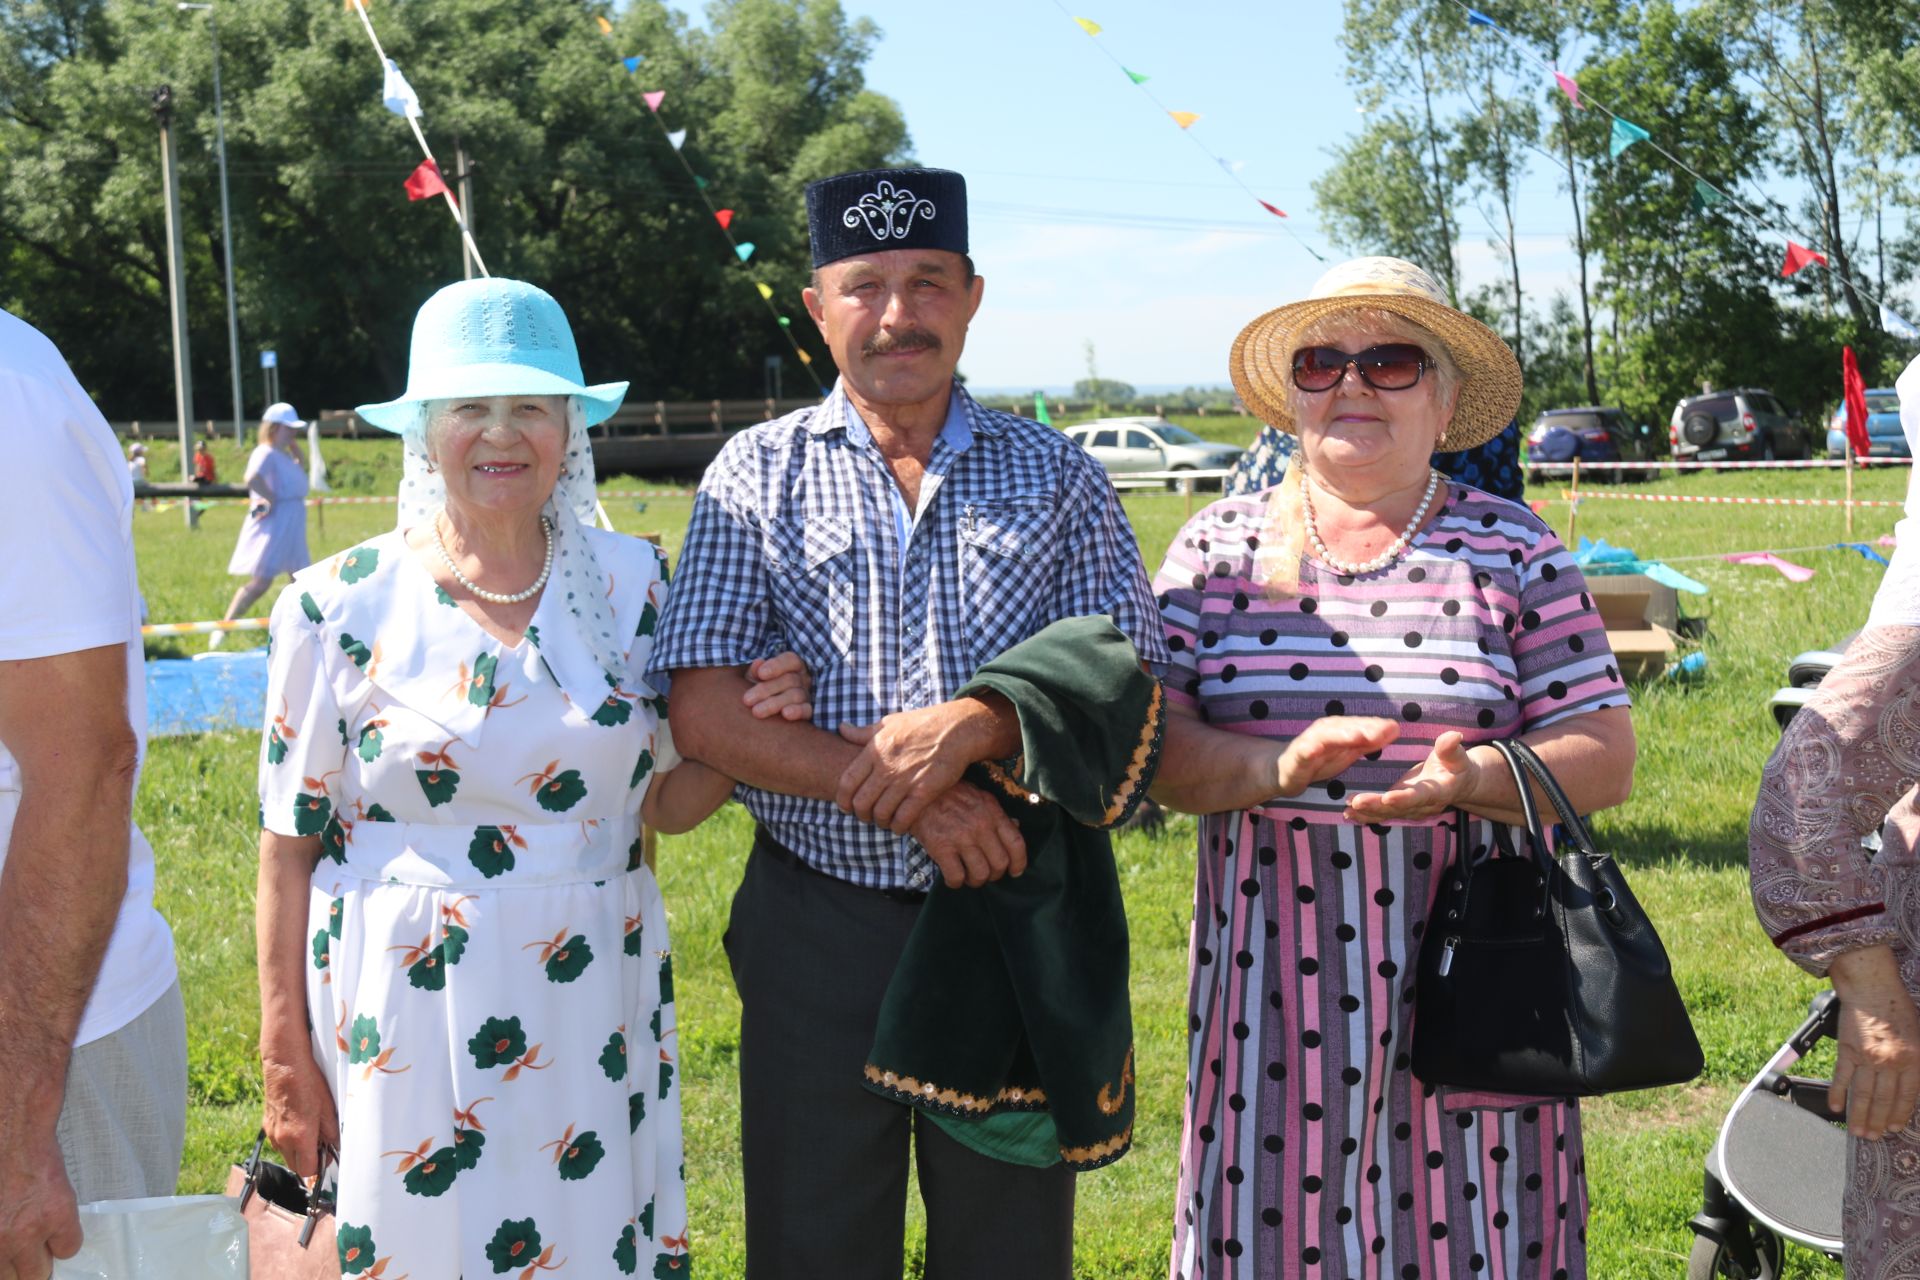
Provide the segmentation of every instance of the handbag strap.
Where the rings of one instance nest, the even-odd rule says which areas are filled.
[[[1532,854],[1543,873],[1550,876],[1557,866],[1528,781],[1528,772],[1516,747],[1520,745],[1516,741],[1501,739],[1493,742],[1508,764],[1516,784]]]
[[[1575,809],[1552,773],[1531,747],[1518,738],[1498,744],[1508,750],[1510,761],[1517,758],[1526,771],[1539,783],[1556,812],[1561,826],[1580,852],[1590,857],[1598,856],[1597,846],[1583,818]],[[1522,780],[1522,792],[1529,791]]]

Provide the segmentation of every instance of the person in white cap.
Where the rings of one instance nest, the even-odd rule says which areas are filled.
[[[304,500],[308,491],[307,465],[295,439],[307,425],[290,403],[280,402],[269,406],[262,414],[257,445],[248,459],[244,482],[250,492],[250,504],[227,572],[248,578],[235,592],[223,618],[229,622],[242,616],[268,589],[277,575],[294,573],[310,564]],[[210,647],[218,648],[225,635],[218,631],[210,639]]]

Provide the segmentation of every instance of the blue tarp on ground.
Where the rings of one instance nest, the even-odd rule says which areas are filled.
[[[155,659],[146,664],[149,735],[155,737],[234,729],[257,731],[262,723],[267,684],[267,653],[263,648],[229,653],[209,653],[190,659]]]

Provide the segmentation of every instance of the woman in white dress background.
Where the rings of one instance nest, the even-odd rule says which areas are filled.
[[[297,443],[297,433],[306,427],[291,404],[280,402],[266,408],[258,428],[258,443],[248,458],[243,484],[249,489],[249,504],[227,572],[247,579],[236,591],[223,617],[229,621],[242,617],[281,574],[292,575],[312,563],[308,547],[305,501],[309,487],[305,461]],[[211,637],[212,647],[218,647],[225,634],[217,631]]]

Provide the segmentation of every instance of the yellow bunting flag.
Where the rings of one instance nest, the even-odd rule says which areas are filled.
[[[773,291],[771,287],[763,282],[756,282],[756,287],[763,299],[770,300],[773,296]]]
[[[1187,129],[1201,117],[1199,113],[1180,111],[1170,111],[1169,114],[1182,129]]]
[[[812,361],[811,357],[804,348],[796,348],[797,353],[800,360],[803,364],[810,365]]]
[[[610,37],[613,33],[613,27],[609,20],[603,16],[596,16],[595,20],[602,34]]]
[[[1090,36],[1098,36],[1103,30],[1100,24],[1089,19],[1075,16],[1073,20]]]

